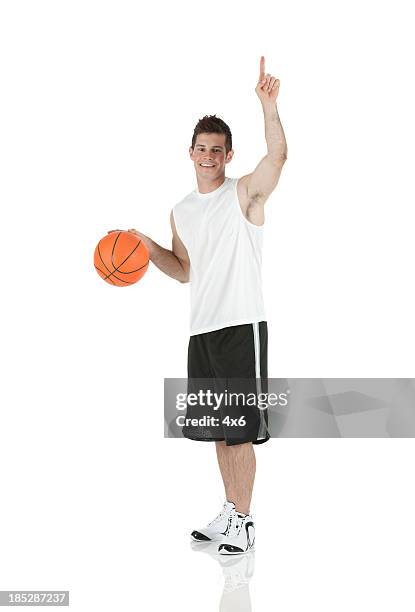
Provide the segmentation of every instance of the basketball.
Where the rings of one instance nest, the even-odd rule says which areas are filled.
[[[149,251],[140,237],[130,232],[120,230],[112,232],[103,237],[96,246],[94,254],[94,265],[97,272],[107,283],[117,286],[126,286],[134,284],[143,277],[148,268],[149,262]]]

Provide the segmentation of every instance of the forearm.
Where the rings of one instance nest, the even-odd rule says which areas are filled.
[[[274,159],[279,160],[285,160],[287,157],[287,145],[283,128],[278,113],[277,106],[274,102],[273,104],[263,104],[262,106],[264,114],[265,136],[267,147],[267,154]]]
[[[188,272],[182,264],[181,262],[172,251],[164,248],[152,240],[151,239],[148,245],[149,249],[150,259],[162,272],[180,282],[188,282]]]

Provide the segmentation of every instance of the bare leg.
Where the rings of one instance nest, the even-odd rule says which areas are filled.
[[[247,515],[250,511],[250,506],[255,475],[256,465],[255,455],[252,443],[245,443],[228,447],[224,441],[216,442],[216,450],[218,462],[224,485],[227,500],[234,503],[237,511]]]

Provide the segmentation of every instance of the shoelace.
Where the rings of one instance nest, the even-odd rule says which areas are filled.
[[[225,503],[221,512],[207,525],[210,526],[220,521],[224,516],[227,512],[226,505],[226,503]]]

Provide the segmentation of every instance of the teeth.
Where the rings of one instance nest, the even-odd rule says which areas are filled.
[[[212,164],[205,164],[201,163],[200,165],[206,167],[214,167],[214,165]]]

